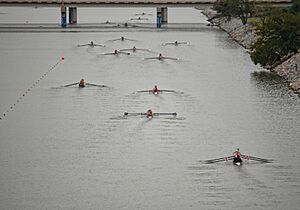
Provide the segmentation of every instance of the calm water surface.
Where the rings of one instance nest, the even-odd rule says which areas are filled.
[[[190,9],[169,9],[170,22],[180,23],[180,17],[184,17],[182,22],[199,23],[196,30],[165,31],[148,30],[84,33],[0,33],[0,112],[2,119],[0,123],[0,209],[229,209],[299,209],[300,201],[300,120],[300,99],[287,89],[284,81],[271,75],[252,63],[246,51],[231,40],[221,30],[205,27],[205,18],[198,10]],[[202,164],[201,160],[230,156],[238,146],[242,153],[275,160],[270,164],[262,164],[249,161],[239,168],[225,162],[209,165]],[[178,117],[160,117],[150,120],[139,117],[121,118],[123,112],[144,112],[150,108],[155,112],[178,112]],[[115,21],[124,22],[142,11],[155,13],[155,9],[118,9]],[[139,48],[150,48],[155,52],[137,52],[130,55],[104,56],[103,53],[135,46]],[[184,94],[132,94],[138,90],[150,89],[156,84],[163,89],[171,89],[184,92]],[[74,87],[64,88],[60,87],[78,81],[82,78],[93,84],[106,84],[109,88],[88,87],[81,89]],[[99,15],[96,9],[90,9],[90,17],[98,17],[97,21],[104,21],[117,10],[111,9]],[[43,22],[56,22],[58,10],[44,8],[50,16],[43,15]],[[181,60],[144,60],[143,58],[155,56],[160,52],[167,56],[176,57]],[[176,40],[190,42],[188,46],[162,46],[162,43]],[[75,47],[91,41],[106,44],[104,48]],[[11,16],[19,9],[11,11],[6,8],[0,8],[1,21]],[[134,42],[106,41],[122,36],[138,40]],[[60,56],[66,57],[45,76],[40,78],[59,60]],[[42,79],[25,96],[21,97],[38,79]],[[10,22],[21,22],[25,17],[19,16]],[[40,9],[26,8],[26,13]],[[37,19],[28,15],[30,23]],[[88,22],[87,16],[81,18],[82,22]]]

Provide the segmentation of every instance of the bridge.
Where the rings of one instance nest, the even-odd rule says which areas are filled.
[[[67,10],[68,7],[69,11],[69,24],[77,24],[77,7],[157,7],[157,27],[160,28],[162,23],[167,23],[168,19],[167,8],[170,7],[199,7],[204,8],[212,6],[217,0],[0,0],[0,7],[7,6],[32,6],[55,7],[61,7],[61,26],[66,28]],[[281,5],[283,6],[291,4],[292,0],[249,0],[255,2],[255,4],[262,5],[266,4],[269,5]]]

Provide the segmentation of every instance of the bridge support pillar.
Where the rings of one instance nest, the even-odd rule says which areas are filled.
[[[69,24],[76,24],[77,22],[77,8],[75,7],[69,7]]]
[[[168,22],[168,18],[167,7],[158,7],[157,10],[157,28],[161,28],[161,24],[167,23]]]
[[[67,26],[67,23],[66,18],[67,20],[66,13],[66,8],[63,3],[61,6],[61,27],[64,28]]]
[[[168,12],[167,7],[161,8],[162,10],[162,23],[167,23],[168,21]]]
[[[157,8],[157,28],[161,28],[162,20],[161,12],[161,8]]]

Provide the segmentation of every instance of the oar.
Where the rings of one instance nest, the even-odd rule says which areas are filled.
[[[133,39],[124,38],[124,40],[134,41],[138,41]]]
[[[119,52],[126,51],[133,51],[133,49],[131,48],[127,48],[129,49],[120,49]]]
[[[121,39],[119,38],[115,39],[109,40],[107,41],[116,41]]]
[[[173,43],[164,43],[161,45],[171,45],[175,43]]]
[[[135,116],[142,115],[146,115],[146,113],[132,113],[124,112],[124,116],[130,116],[128,115]]]
[[[169,90],[160,90],[163,94],[163,92],[172,93],[182,94],[185,93],[181,91]]]
[[[81,45],[77,45],[77,47],[81,47],[86,46],[89,44],[85,44]]]
[[[79,84],[77,81],[76,83],[69,84],[67,85],[62,86],[64,87],[68,87]]]
[[[105,53],[102,55],[118,55],[115,53]]]
[[[139,91],[135,91],[140,93],[147,92],[152,92],[152,90],[143,90]]]
[[[228,156],[230,157],[226,157],[214,159],[207,160],[204,162],[208,164],[215,163],[225,161],[231,160],[235,157],[232,156]]]
[[[161,58],[164,59],[176,60],[179,60],[179,58],[166,57]]]
[[[118,53],[127,54],[125,55],[130,55],[130,53],[118,51]]]
[[[158,116],[161,115],[172,115],[176,116],[178,114],[175,112],[173,113],[154,113],[152,114]]]
[[[149,49],[137,48],[135,50],[150,51],[152,50]],[[132,50],[133,50],[133,49],[132,48]]]
[[[94,46],[98,46],[105,47],[105,45],[98,44],[94,44]]]
[[[149,58],[144,58],[145,60],[150,59],[159,59],[159,57],[147,57]]]
[[[272,162],[272,160],[260,158],[258,157],[250,156],[246,155],[242,155],[242,158],[252,160],[264,162]]]
[[[161,92],[173,92],[174,93],[178,91],[170,90],[158,90]]]
[[[89,83],[84,83],[87,85],[99,87],[108,87],[105,85],[100,85]]]

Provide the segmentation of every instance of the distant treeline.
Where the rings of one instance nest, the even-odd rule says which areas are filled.
[[[255,28],[258,38],[251,48],[251,58],[255,64],[260,64],[261,66],[269,68],[279,63],[285,58],[292,54],[297,52],[300,48],[300,0],[293,0],[292,5],[293,6],[281,8],[268,6],[256,6],[253,1],[245,0],[219,0],[214,4],[214,9],[229,19],[232,17],[240,18],[243,24],[252,24]]]

